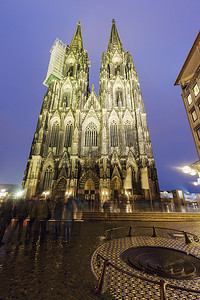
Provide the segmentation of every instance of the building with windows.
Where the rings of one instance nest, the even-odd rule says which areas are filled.
[[[175,85],[180,85],[182,92],[182,97],[188,119],[196,148],[199,159],[200,159],[200,30],[180,71],[178,76],[174,84]],[[199,161],[198,161],[186,167],[182,170],[186,173],[191,173],[192,176],[196,173],[200,174],[200,165]],[[196,185],[199,184],[197,180]]]
[[[102,54],[99,83],[99,97],[94,90],[94,85],[90,91],[89,84],[89,69],[90,63],[87,52],[83,47],[81,27],[81,22],[79,21],[70,45],[66,45],[57,38],[52,48],[48,71],[44,83],[48,88],[44,98],[32,144],[30,154],[25,172],[22,186],[26,190],[29,197],[46,191],[50,191],[50,197],[57,195],[72,195],[82,197],[100,207],[106,201],[121,201],[121,199],[134,198],[135,200],[146,199],[152,207],[155,200],[159,198],[159,189],[157,175],[143,101],[138,76],[130,52],[124,50],[114,20],[113,21],[107,51]]]

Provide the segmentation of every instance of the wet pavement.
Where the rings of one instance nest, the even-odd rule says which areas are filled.
[[[106,299],[113,299],[108,295],[96,296],[93,291],[96,284],[96,280],[92,274],[90,263],[93,252],[101,245],[105,242],[104,236],[107,229],[113,227],[126,227],[113,232],[113,238],[127,235],[129,226],[133,226],[132,235],[141,235],[152,236],[152,230],[147,228],[135,228],[145,226],[157,226],[171,228],[188,231],[200,236],[200,222],[140,222],[92,221],[94,222],[83,221],[85,222],[75,223],[72,234],[71,240],[67,243],[63,243],[61,237],[57,242],[53,241],[53,222],[50,223],[49,232],[47,236],[47,241],[41,245],[24,245],[24,243],[18,246],[14,245],[0,247],[0,299],[4,300],[9,299],[73,299]],[[157,230],[158,235],[171,233]]]

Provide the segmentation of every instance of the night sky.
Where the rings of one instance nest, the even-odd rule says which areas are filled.
[[[51,0],[5,0],[0,2],[0,87],[0,183],[21,184],[44,95],[47,88],[42,84],[46,76],[50,55],[49,51],[57,37],[65,43],[70,44],[79,19],[82,21],[82,31],[84,47],[88,52],[91,61],[90,74],[90,87],[94,84],[97,95],[102,52],[107,48],[112,23],[112,19],[116,19],[116,24],[124,49],[130,51],[138,74],[145,106],[155,162],[157,167],[160,190],[183,189],[187,192],[199,192],[200,188],[191,184],[197,177],[183,174],[179,168],[198,160],[195,147],[181,96],[181,86],[174,86],[175,81],[200,28],[199,24],[200,0],[176,0],[103,0],[99,1],[91,0],[77,1],[59,0],[55,1]]]

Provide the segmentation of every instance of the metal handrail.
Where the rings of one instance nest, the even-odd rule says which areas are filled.
[[[186,288],[171,284],[162,279],[159,281],[152,280],[139,275],[133,274],[127,271],[126,271],[110,262],[111,261],[107,259],[102,256],[103,255],[97,254],[97,259],[101,258],[104,262],[101,272],[97,285],[95,288],[94,292],[97,294],[101,293],[103,288],[103,283],[105,279],[106,269],[106,267],[110,265],[111,266],[118,271],[123,273],[131,277],[139,279],[145,281],[155,284],[158,284],[160,287],[160,299],[163,300],[167,300],[166,289],[167,286],[171,288],[177,289],[188,292],[200,294],[200,290],[196,290],[188,288]]]
[[[145,226],[136,226],[138,227],[129,226],[129,231],[128,236],[131,237],[132,235],[132,229],[135,228],[135,229],[140,228],[153,229],[153,233],[152,237],[157,237],[156,229],[168,230],[177,232],[182,233],[185,238],[185,240],[186,244],[192,243],[191,242],[189,238],[188,235],[192,235],[193,239],[195,242],[199,242],[200,240],[200,238],[196,235],[192,233],[175,229],[169,228],[159,227],[151,226],[153,227]],[[109,238],[107,239],[111,239],[112,237],[112,232],[116,230],[118,230],[124,228],[128,228],[126,227],[119,227],[115,228],[107,229],[105,232],[107,238],[108,234],[106,233],[109,233]]]

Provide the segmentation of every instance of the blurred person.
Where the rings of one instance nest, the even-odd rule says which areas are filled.
[[[47,222],[51,217],[51,211],[50,206],[48,202],[47,203],[44,196],[40,197],[38,201],[37,200],[34,206],[33,205],[32,213],[32,217],[35,218],[34,236],[33,240],[33,244],[36,244],[38,240],[40,233],[40,243],[42,243],[45,241],[46,237],[46,230]]]
[[[38,196],[34,196],[33,198],[29,200],[28,205],[28,213],[29,221],[27,223],[27,228],[25,238],[26,243],[28,243],[33,235],[32,233],[32,229],[35,221],[35,218],[33,214],[33,208],[36,203],[38,200]]]
[[[26,218],[28,215],[28,202],[22,199],[19,199],[15,204],[12,211],[12,217],[14,220],[14,226],[13,226],[10,234],[8,240],[8,244],[13,242],[13,238],[18,226],[18,232],[17,243],[19,244],[21,243],[21,239],[23,228],[23,223]]]
[[[64,242],[66,242],[70,240],[71,234],[71,228],[73,219],[74,209],[74,201],[72,197],[69,197],[64,205],[63,214],[62,219],[64,219]]]
[[[0,210],[0,248],[4,243],[2,241],[7,227],[10,225],[12,217],[12,213],[13,201],[11,198],[4,198],[4,199],[1,205]]]
[[[77,236],[80,235],[81,231],[82,214],[83,206],[83,202],[80,198],[76,197],[75,199],[74,197],[73,203],[72,201],[74,210],[73,215],[73,226],[72,231],[73,229],[73,234]]]
[[[46,202],[49,204],[50,210],[51,212],[52,210],[51,203],[51,199],[50,198],[46,198]],[[49,231],[49,222],[47,222],[46,233],[49,233],[50,229]]]
[[[54,227],[54,239],[56,242],[60,234],[60,229],[62,216],[63,206],[62,199],[63,198],[60,197],[56,198],[55,202],[54,213],[54,220],[55,218]]]

